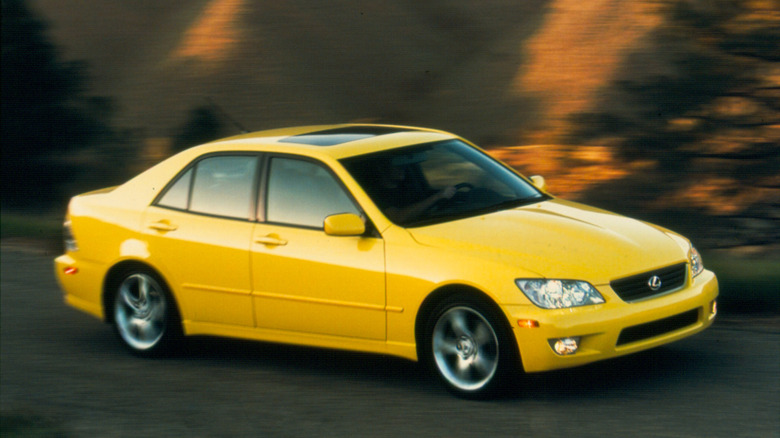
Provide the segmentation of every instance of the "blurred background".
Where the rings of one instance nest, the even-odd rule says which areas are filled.
[[[288,1],[254,0],[80,0],[2,0],[2,199],[4,236],[37,233],[29,217],[61,217],[68,198],[77,193],[119,183],[182,148],[239,132],[241,125],[250,131],[294,125],[348,122],[407,124],[443,129],[465,136],[524,173],[544,175],[553,194],[655,222],[686,234],[724,270],[758,270],[777,297],[780,253],[780,1],[764,0],[500,0]],[[739,257],[749,260],[745,265],[731,263]]]

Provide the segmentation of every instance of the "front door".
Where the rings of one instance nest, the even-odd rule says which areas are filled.
[[[384,340],[386,324],[385,308],[384,244],[382,238],[367,236],[329,236],[323,230],[323,221],[328,215],[342,213],[362,214],[333,173],[320,163],[289,157],[271,157],[268,163],[267,193],[265,197],[265,220],[255,225],[252,242],[252,293],[257,327],[303,333],[380,340]]]

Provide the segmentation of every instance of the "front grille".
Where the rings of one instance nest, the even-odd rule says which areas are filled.
[[[685,284],[687,269],[687,263],[681,263],[675,265],[612,281],[610,285],[617,295],[623,300],[628,302],[638,300],[660,294],[681,287]],[[650,287],[649,282],[656,275],[660,280],[660,287],[654,290]]]
[[[694,324],[698,322],[698,309],[694,309],[687,312],[659,320],[623,329],[620,334],[617,343],[618,346],[647,339],[665,334]]]

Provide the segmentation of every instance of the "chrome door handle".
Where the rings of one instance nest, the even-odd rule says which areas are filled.
[[[177,230],[178,226],[171,224],[166,221],[159,221],[149,225],[148,228],[153,229],[159,231],[172,231]]]
[[[257,238],[256,237],[255,242],[260,244],[274,246],[282,246],[286,245],[289,241],[279,238],[278,236],[270,235],[266,236]]]

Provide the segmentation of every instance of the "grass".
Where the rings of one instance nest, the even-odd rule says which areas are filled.
[[[722,253],[714,254],[704,253],[702,257],[706,268],[715,272],[719,281],[720,289],[719,308],[725,313],[780,313],[780,255],[773,255],[762,257],[736,256]]]
[[[22,238],[46,241],[54,241],[58,242],[61,240],[62,230],[63,216],[58,214],[46,214],[38,213],[32,214],[20,212],[7,212],[3,211],[0,217],[1,238]]]
[[[7,414],[3,413],[0,417],[0,435],[4,438],[33,438],[56,437],[66,437],[70,435],[60,425],[53,421],[33,414]]]

